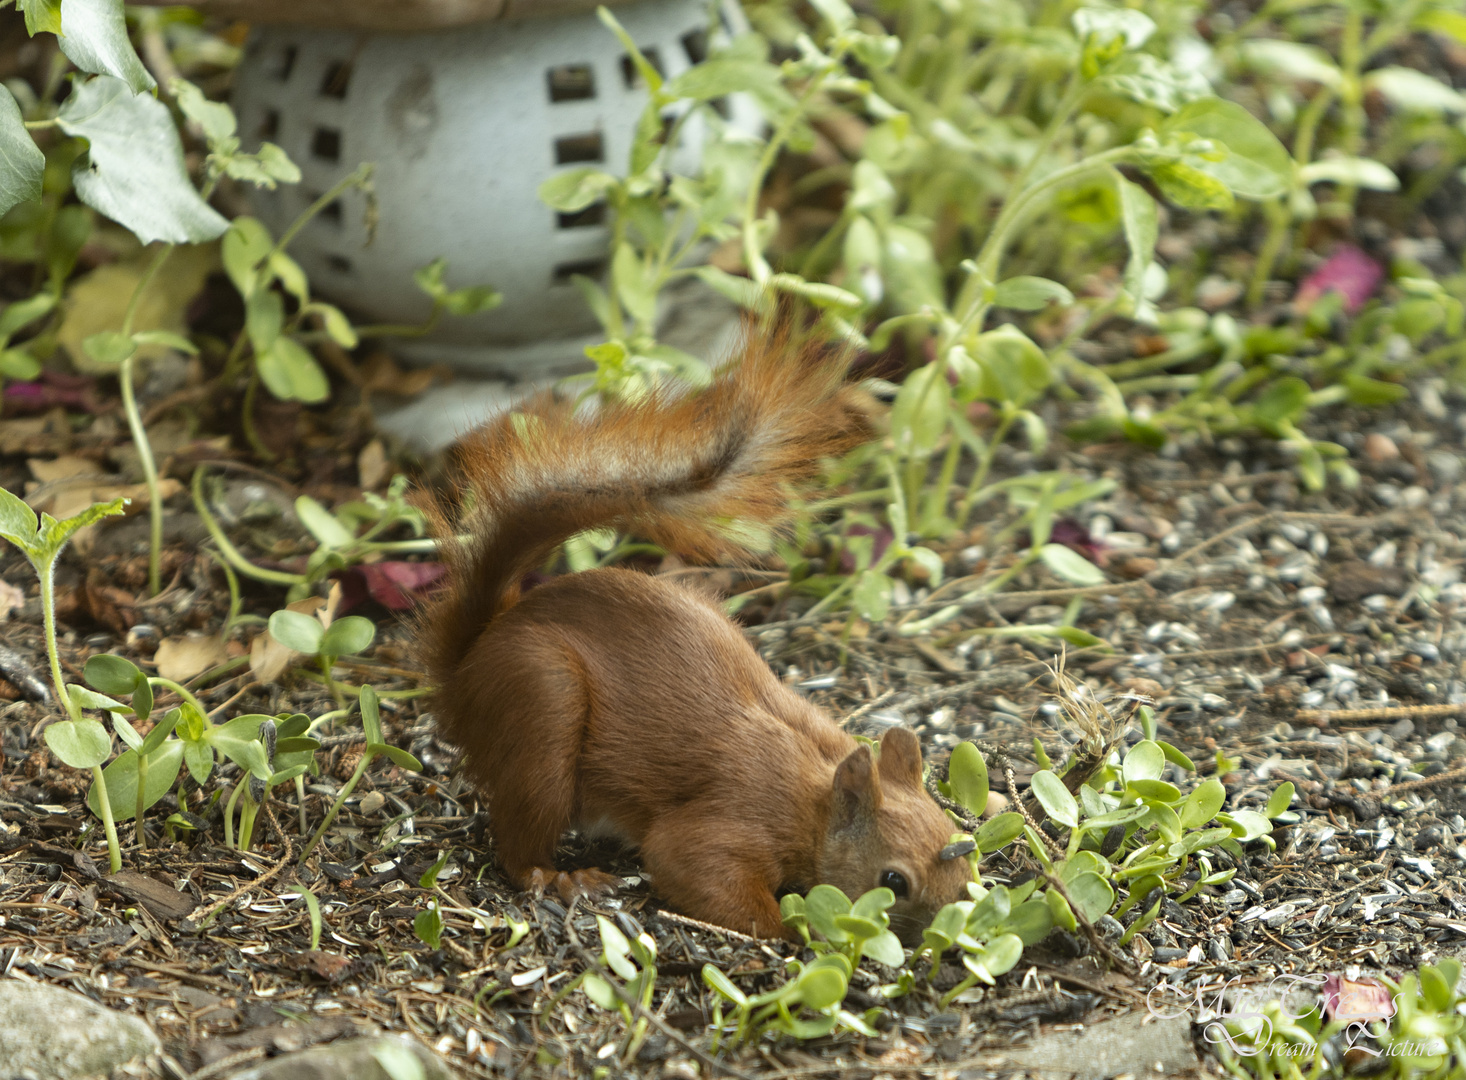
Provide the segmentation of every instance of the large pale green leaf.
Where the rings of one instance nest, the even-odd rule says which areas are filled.
[[[1466,111],[1466,95],[1417,69],[1401,66],[1390,66],[1371,71],[1364,80],[1367,87],[1378,92],[1395,107],[1409,112],[1458,114]]]
[[[1259,39],[1242,43],[1241,56],[1252,68],[1265,74],[1280,76],[1297,81],[1312,82],[1335,89],[1342,85],[1343,73],[1326,51],[1316,46],[1278,39]]]
[[[296,340],[288,336],[281,336],[264,352],[257,356],[256,363],[262,380],[271,393],[283,400],[297,400],[307,404],[325,401],[329,395],[330,387],[325,373],[310,352]]]
[[[319,652],[325,633],[323,626],[317,619],[303,613],[289,610],[279,610],[270,617],[268,625],[270,634],[277,642],[294,651],[309,656],[314,656]]]
[[[1251,199],[1277,198],[1290,190],[1294,171],[1293,159],[1271,131],[1242,106],[1219,98],[1211,98],[1191,103],[1177,111],[1160,126],[1163,135],[1190,133],[1223,145],[1229,153],[1220,162],[1196,158],[1189,163],[1221,180],[1234,194]]]
[[[125,24],[123,0],[61,0],[61,34],[58,40],[62,51],[80,70],[99,75],[114,77],[122,81],[135,93],[152,90],[156,83],[133,49]]]
[[[59,35],[61,31],[61,0],[18,0],[18,6],[24,13],[27,33],[32,36],[40,32],[48,32]]]
[[[72,768],[87,769],[101,764],[111,754],[111,737],[100,722],[92,719],[85,719],[77,721],[63,721],[52,724],[45,729],[43,735],[48,746],[61,761]]]
[[[1069,792],[1061,779],[1049,770],[1040,770],[1034,774],[1031,780],[1032,791],[1051,819],[1071,829],[1077,825],[1078,817],[1078,807],[1073,795]]]
[[[33,548],[37,541],[37,515],[25,502],[7,488],[0,487],[0,536],[23,549]]]
[[[989,795],[989,778],[985,762],[978,748],[971,742],[963,741],[953,749],[949,762],[948,780],[952,798],[972,813],[980,816],[985,810]]]
[[[103,770],[109,802],[114,820],[119,821],[129,820],[135,816],[137,807],[138,753],[129,748]],[[144,810],[158,802],[170,789],[177,777],[183,762],[184,744],[178,740],[169,740],[162,743],[148,758],[148,771],[144,786]],[[101,802],[99,790],[94,784],[87,795],[88,806],[95,815],[101,816]]]
[[[81,201],[126,226],[142,241],[199,242],[213,239],[228,229],[228,222],[201,198],[189,179],[177,130],[168,108],[149,94],[135,94],[123,80],[103,75],[75,88],[58,115],[58,124],[69,135],[88,139],[90,152],[73,167],[73,179]]]
[[[1063,544],[1049,543],[1042,546],[1039,551],[1040,557],[1045,566],[1057,576],[1072,584],[1089,587],[1104,584],[1107,580],[1102,570],[1092,562]]]
[[[22,202],[40,198],[42,177],[44,170],[44,156],[24,126],[23,118],[18,105],[8,89],[0,88],[0,216]]]

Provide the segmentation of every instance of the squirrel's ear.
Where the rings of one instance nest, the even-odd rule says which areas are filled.
[[[879,769],[882,782],[917,787],[921,787],[922,765],[922,753],[919,739],[913,731],[903,727],[892,727],[882,735]]]
[[[862,744],[842,761],[835,771],[831,825],[832,829],[843,829],[874,813],[881,804],[880,785],[869,748]]]

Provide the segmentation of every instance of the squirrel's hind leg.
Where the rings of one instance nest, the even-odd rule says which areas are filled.
[[[590,705],[581,664],[574,648],[554,638],[496,634],[493,627],[479,640],[469,662],[475,669],[496,674],[472,711],[478,720],[458,737],[464,746],[474,779],[485,790],[498,858],[508,877],[520,888],[538,893],[551,889],[567,902],[579,897],[595,898],[615,893],[622,880],[597,869],[557,871],[553,862],[560,837],[576,823],[578,757]]]

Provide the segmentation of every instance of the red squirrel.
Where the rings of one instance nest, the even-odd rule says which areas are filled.
[[[762,937],[794,936],[782,925],[778,895],[828,882],[852,898],[881,885],[896,893],[891,927],[910,943],[941,906],[966,897],[971,843],[950,844],[954,825],[923,788],[921,746],[914,732],[897,726],[884,733],[878,757],[772,674],[737,627],[710,598],[665,579],[618,567],[558,576],[520,596],[520,582],[575,532],[609,526],[632,531],[678,553],[704,558],[748,557],[749,524],[766,531],[788,521],[787,486],[812,474],[821,458],[842,453],[870,437],[868,417],[843,381],[843,365],[790,347],[786,335],[749,335],[738,357],[704,391],[675,397],[664,393],[587,412],[546,394],[468,434],[457,451],[472,505],[455,515],[434,507],[438,534],[469,533],[468,544],[445,544],[448,585],[420,622],[422,657],[437,689],[434,707],[440,731],[461,749],[464,770],[486,797],[499,860],[513,883],[530,891],[553,887],[565,898],[610,894],[621,881],[598,869],[556,871],[554,853],[565,830],[614,836],[636,848],[658,895],[688,916]]]

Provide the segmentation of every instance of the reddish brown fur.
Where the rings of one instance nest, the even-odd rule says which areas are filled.
[[[658,894],[691,916],[762,936],[782,935],[776,891],[828,881],[855,898],[893,868],[906,876],[911,894],[893,909],[893,925],[909,939],[940,905],[961,898],[970,873],[965,859],[938,860],[952,827],[922,788],[920,742],[904,728],[886,733],[878,768],[869,752],[771,674],[733,623],[710,601],[666,581],[617,568],[560,577],[513,602],[518,580],[569,534],[609,523],[655,538],[674,550],[708,556],[742,554],[739,545],[712,523],[742,518],[776,526],[787,515],[785,484],[809,475],[819,458],[851,447],[867,434],[831,363],[791,356],[777,339],[748,345],[741,360],[698,396],[615,407],[588,419],[546,398],[527,406],[528,422],[503,417],[468,437],[461,455],[480,507],[462,523],[477,539],[451,563],[451,589],[423,620],[424,655],[439,690],[435,707],[442,732],[462,748],[465,770],[486,794],[502,865],[520,887],[591,893],[607,890],[616,880],[595,870],[556,874],[552,856],[567,828],[610,833],[637,847]]]

